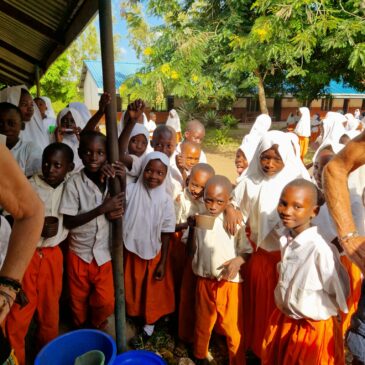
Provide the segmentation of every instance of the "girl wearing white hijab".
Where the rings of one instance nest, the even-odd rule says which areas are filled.
[[[81,122],[80,127],[83,129],[91,118],[92,116],[89,110],[85,104],[81,102],[71,102],[68,107],[73,109],[77,111],[79,114],[81,118]]]
[[[256,119],[250,130],[249,134],[244,136],[242,141],[241,146],[245,146],[248,151],[249,155],[253,156],[258,143],[262,136],[270,129],[271,125],[271,117],[266,114],[260,114]]]
[[[56,127],[57,122],[56,121],[56,116],[50,98],[43,96],[39,98],[42,99],[46,105],[45,116],[43,120],[43,124],[46,129],[48,133],[52,133]]]
[[[8,87],[0,91],[0,101],[12,103],[20,108],[22,115],[23,122],[25,122],[25,128],[21,134],[21,139],[25,141],[30,141],[39,146],[42,151],[50,142],[49,136],[43,125],[43,121],[38,108],[35,104],[25,85],[19,85],[17,86]]]
[[[167,118],[166,125],[172,127],[176,132],[177,139],[177,143],[179,143],[182,139],[181,127],[179,115],[175,109],[171,109],[169,113],[168,120]]]
[[[311,135],[311,127],[310,112],[308,108],[306,107],[300,107],[299,110],[301,114],[301,117],[296,126],[294,130],[294,133],[298,135],[299,139],[300,151],[300,158],[303,160],[308,150],[309,140],[309,139]]]
[[[359,119],[360,121],[361,117],[361,113],[359,109],[356,109],[354,113],[354,118]]]
[[[57,128],[55,132],[55,138],[57,142],[61,142],[66,144],[73,150],[74,154],[74,161],[75,167],[73,171],[76,172],[80,171],[83,167],[83,163],[79,156],[78,151],[79,145],[80,135],[82,128],[83,122],[82,118],[76,109],[70,108],[65,108],[57,115]]]
[[[247,264],[245,315],[247,320],[245,324],[245,333],[247,346],[260,358],[262,343],[270,315],[275,308],[274,293],[277,282],[277,273],[276,266],[280,259],[280,247],[275,228],[280,221],[277,208],[281,192],[285,185],[296,178],[303,177],[302,170],[295,155],[291,141],[285,133],[280,131],[269,131],[262,137],[246,174],[244,192],[240,207],[246,224],[246,229],[249,234],[249,239],[254,251]]]
[[[175,308],[174,298],[173,277],[166,264],[169,241],[169,234],[175,231],[176,222],[173,201],[166,191],[166,178],[169,167],[169,158],[161,152],[153,152],[145,156],[142,167],[142,172],[136,183],[128,184],[126,194],[126,208],[123,226],[123,234],[125,249],[125,286],[127,315],[143,317],[146,324],[142,333],[131,339],[130,344],[133,348],[139,345],[138,341],[144,340],[153,334],[154,323],[163,316],[173,312]]]

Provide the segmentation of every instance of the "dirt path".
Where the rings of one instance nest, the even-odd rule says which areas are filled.
[[[223,175],[227,177],[231,180],[232,183],[234,183],[237,176],[236,174],[234,162],[234,155],[233,153],[231,158],[229,155],[224,153],[206,153],[208,163],[213,166],[217,174]]]

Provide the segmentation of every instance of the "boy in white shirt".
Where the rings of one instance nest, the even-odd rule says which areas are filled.
[[[156,125],[156,119],[157,117],[155,113],[154,112],[150,112],[149,118],[150,118],[144,125],[147,129],[149,133],[150,138],[148,139],[152,139],[153,133],[157,126]]]
[[[79,155],[84,165],[84,169],[70,177],[65,187],[60,206],[60,213],[64,215],[64,226],[70,230],[69,241],[69,250],[67,258],[67,274],[70,293],[71,307],[75,324],[80,327],[88,323],[97,328],[106,328],[107,320],[114,310],[114,293],[111,256],[109,245],[109,224],[107,219],[119,219],[123,213],[123,198],[121,193],[112,197],[108,197],[107,185],[101,170],[106,161],[106,137],[101,133],[94,131],[85,131],[80,134]]]
[[[38,327],[37,342],[39,349],[53,339],[58,336],[59,316],[59,301],[62,289],[63,257],[59,244],[66,239],[68,231],[63,225],[63,215],[58,212],[62,194],[64,189],[67,174],[73,170],[73,152],[70,147],[62,143],[53,143],[44,149],[42,161],[42,167],[43,175],[34,175],[29,181],[45,205],[45,219],[41,237],[36,250],[23,278],[23,289],[30,303],[23,308],[17,304],[13,305],[6,321],[7,333],[12,346],[21,365],[25,364],[25,338],[30,324],[35,313]],[[54,222],[50,222],[53,218]]]
[[[349,280],[346,270],[341,264],[339,254],[335,246],[325,241],[315,226],[311,226],[311,219],[317,215],[319,210],[318,201],[318,191],[314,184],[304,179],[298,179],[291,182],[283,189],[277,209],[281,220],[286,229],[281,232],[280,242],[281,246],[281,260],[278,266],[279,272],[279,280],[275,292],[275,300],[278,308],[273,312],[264,340],[262,352],[262,365],[283,364],[304,364],[308,365],[323,364],[333,365],[344,364],[344,354],[342,330],[338,315],[340,311],[347,313],[346,299],[349,293]]]
[[[41,172],[41,168],[42,150],[34,143],[29,141],[25,141],[20,138],[20,133],[23,128],[24,130],[24,123],[22,122],[21,113],[18,107],[12,104],[5,102],[0,103],[0,134],[6,135],[6,145],[18,163],[21,169],[27,177],[31,177],[34,174]]]
[[[196,317],[194,339],[194,354],[197,364],[208,364],[207,356],[210,337],[215,325],[226,336],[229,355],[229,365],[245,364],[245,354],[243,340],[243,325],[242,278],[240,272],[240,268],[251,251],[250,247],[244,248],[241,233],[234,237],[226,233],[223,224],[223,212],[229,203],[232,190],[232,185],[226,177],[217,175],[208,180],[204,192],[204,199],[206,210],[206,214],[215,217],[214,228],[210,230],[195,228],[193,243],[195,250],[192,266],[194,273],[197,277],[196,298]],[[184,310],[191,310],[190,307]]]

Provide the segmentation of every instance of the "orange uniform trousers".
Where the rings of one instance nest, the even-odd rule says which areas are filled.
[[[14,304],[6,319],[6,333],[12,347],[14,349],[20,365],[25,365],[25,338],[30,324],[35,313],[38,325],[37,342],[39,349],[53,339],[58,336],[59,318],[59,301],[62,289],[63,257],[61,249],[57,246],[52,248],[38,248],[34,254],[22,280],[22,286],[27,296],[29,302],[25,307],[21,308],[18,304]]]
[[[298,136],[299,140],[300,150],[300,156],[302,160],[303,161],[306,154],[307,154],[309,142],[309,137],[304,137]]]
[[[104,326],[107,319],[114,311],[114,291],[112,267],[111,261],[107,262],[99,267],[94,258],[91,263],[85,262],[70,250],[67,256],[67,276],[70,294],[71,308],[75,324],[80,327],[90,322],[93,327],[100,328]]]
[[[251,349],[259,358],[261,354],[262,344],[271,314],[276,308],[274,296],[274,291],[276,287],[278,279],[277,264],[281,259],[280,251],[269,252],[260,248],[254,252],[246,265],[245,272],[244,295],[244,319],[245,349]]]
[[[340,257],[342,265],[346,268],[349,275],[350,281],[350,294],[347,300],[348,313],[341,313],[343,330],[343,335],[345,335],[350,325],[352,316],[357,309],[359,300],[361,295],[361,289],[362,281],[361,270],[353,263],[351,261],[347,256],[344,255]]]
[[[187,257],[186,263],[181,286],[179,307],[178,322],[178,335],[181,340],[188,343],[193,343],[194,338],[195,318],[195,306],[196,286],[197,278],[192,269],[192,263],[193,257]]]
[[[128,316],[143,317],[147,324],[154,324],[157,320],[166,315],[175,311],[175,303],[173,279],[169,266],[166,264],[165,277],[161,280],[155,280],[154,274],[161,257],[161,252],[154,258],[150,260],[145,260],[128,250],[124,250],[124,269],[125,283],[126,309]]]
[[[198,277],[196,287],[196,304],[195,308],[196,314],[194,340],[194,356],[198,359],[203,359],[207,357],[210,338],[215,325],[219,332],[226,336],[230,365],[245,365],[245,355],[243,339],[243,307],[242,302],[243,296],[242,283],[234,283],[222,280],[220,281]]]
[[[183,234],[182,230],[181,232],[176,232],[171,235],[168,254],[167,263],[169,269],[172,273],[174,286],[175,296],[175,302],[178,303],[180,296],[180,291],[185,265],[187,259],[186,246],[185,244],[181,242],[181,238]]]
[[[286,316],[277,308],[270,319],[270,323],[267,330],[263,344],[262,355],[262,365],[345,365],[344,349],[341,324],[337,317],[332,317],[327,320],[319,321],[315,321],[307,319],[296,320]]]

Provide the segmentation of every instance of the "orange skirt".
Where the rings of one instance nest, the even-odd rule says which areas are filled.
[[[261,353],[263,339],[272,313],[276,307],[274,296],[274,292],[278,279],[277,264],[281,259],[280,251],[269,252],[260,248],[252,254],[248,262],[245,270],[244,293],[244,322],[245,348],[250,349],[254,352],[256,356],[260,357]]]
[[[348,313],[341,313],[343,330],[343,335],[345,335],[350,325],[351,319],[352,316],[357,309],[359,300],[361,295],[361,287],[362,281],[361,270],[353,263],[351,261],[347,256],[344,255],[340,257],[342,265],[346,268],[349,275],[350,281],[350,294],[347,300]]]
[[[336,317],[332,317],[327,320],[319,321],[314,321],[307,319],[296,320],[286,316],[277,308],[270,318],[270,322],[265,337],[262,350],[262,365],[344,365],[345,361],[341,322]]]
[[[161,252],[154,258],[150,260],[145,260],[133,253],[125,249],[124,264],[125,287],[126,307],[128,316],[143,317],[147,324],[154,324],[157,320],[166,315],[175,311],[175,304],[172,274],[167,263],[165,274],[163,280],[155,280],[154,275],[155,271],[159,263],[161,256]]]
[[[307,154],[309,143],[309,137],[303,137],[299,136],[298,139],[299,137],[300,152],[300,156],[302,160],[303,161],[306,154]]]
[[[187,258],[186,251],[186,245],[180,241],[183,234],[182,230],[181,232],[176,232],[171,234],[167,264],[169,266],[173,276],[174,287],[176,303],[179,303],[180,291],[184,270],[186,259]]]

